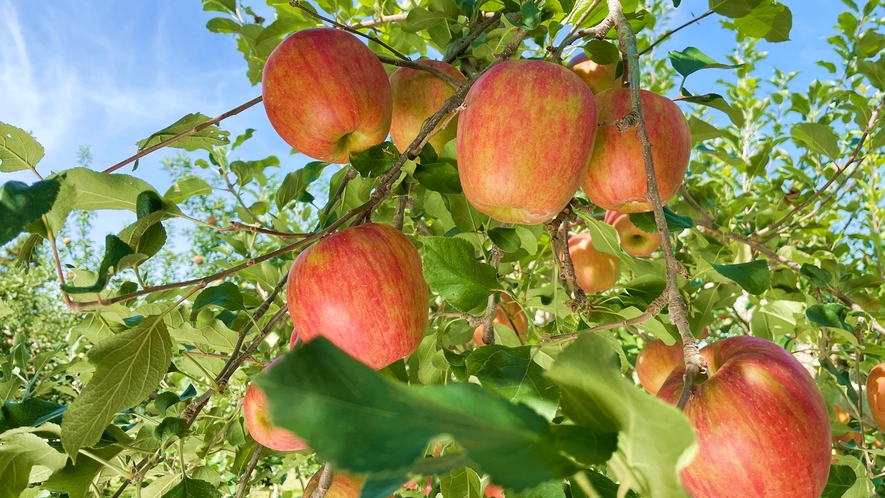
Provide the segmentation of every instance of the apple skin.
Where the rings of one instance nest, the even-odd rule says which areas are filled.
[[[483,493],[486,498],[505,498],[504,491],[502,487],[492,483],[488,483],[484,489]]]
[[[578,285],[587,293],[595,293],[607,290],[614,286],[618,278],[620,270],[620,259],[607,253],[597,250],[593,245],[590,235],[587,231],[570,236],[568,243],[568,248],[573,264]]]
[[[867,378],[866,383],[866,395],[870,411],[873,417],[880,429],[885,429],[885,363],[880,363],[873,368]]]
[[[361,152],[385,140],[390,129],[392,110],[392,98],[389,80],[383,67],[374,53],[354,36],[344,31],[328,28],[313,28],[298,31],[281,42],[269,56],[263,71],[262,94],[267,115],[273,127],[283,140],[297,150],[312,158],[327,162],[343,164],[349,162],[349,154]]]
[[[352,475],[340,471],[334,473],[331,484],[325,496],[327,498],[359,498],[366,478],[362,476]],[[319,469],[309,481],[302,495],[304,498],[309,498],[319,484],[322,469]]]
[[[519,338],[524,341],[528,328],[529,323],[527,316],[519,304],[511,298],[508,294],[502,293],[500,296],[499,303],[496,309],[496,315],[492,322],[504,325],[514,330]],[[476,345],[480,347],[487,345],[483,342],[484,325],[476,326],[473,336],[473,340]]]
[[[628,254],[635,257],[647,257],[657,250],[660,245],[660,235],[656,233],[654,234],[644,232],[635,226],[630,219],[628,213],[622,213],[610,210],[606,212],[604,221],[616,229],[619,233],[620,247]]]
[[[683,350],[681,341],[669,346],[659,339],[654,339],[646,344],[637,356],[635,369],[641,385],[651,394],[656,394],[667,379],[673,369],[683,361]]]
[[[268,401],[264,392],[256,384],[252,383],[246,389],[244,400],[243,409],[247,429],[255,441],[264,446],[277,451],[296,451],[308,448],[307,443],[288,430],[275,426],[270,419]],[[277,358],[263,370],[267,371],[281,359]]]
[[[393,102],[393,111],[390,132],[391,139],[401,154],[418,135],[426,120],[443,106],[444,102],[455,93],[455,89],[445,81],[428,72],[402,67],[391,73],[390,80]],[[457,127],[457,115],[443,130],[437,126],[438,133],[428,141],[437,153],[445,144],[455,138]],[[441,61],[423,60],[416,63],[434,67],[461,82],[467,82],[468,78],[452,65]]]
[[[606,90],[613,88],[618,88],[620,82],[616,75],[617,69],[617,64],[599,64],[589,59],[585,53],[582,52],[577,55],[569,62],[567,67],[576,73],[590,88],[594,95],[598,94]]]
[[[420,255],[407,237],[391,226],[372,223],[344,229],[322,239],[301,253],[292,265],[287,282],[287,302],[291,320],[301,339],[306,342],[323,335],[345,352],[376,370],[413,353],[421,342],[428,323],[429,291],[423,276]]]
[[[689,494],[697,498],[753,497],[758,498],[819,498],[826,484],[830,468],[832,437],[829,416],[822,394],[812,378],[799,361],[778,345],[759,338],[740,336],[719,340],[700,350],[708,365],[707,379],[694,386],[684,412],[696,432],[699,452],[693,462],[681,472],[682,482]],[[683,387],[684,365],[679,365],[670,375],[658,393],[658,397],[672,404],[677,402]]]
[[[466,109],[460,112],[457,134],[457,155],[461,183],[466,197],[477,210],[501,222],[532,225],[551,219],[568,204],[585,176],[596,137],[596,105],[592,93],[577,75],[560,65],[538,60],[514,60],[501,63],[478,78],[467,94],[464,103]]]
[[[605,209],[628,213],[652,211],[652,206],[648,201],[645,169],[641,146],[635,128],[621,133],[616,126],[601,126],[598,132],[597,141],[585,180],[581,185],[591,202]],[[641,90],[641,102],[652,148],[652,154],[661,201],[664,205],[675,196],[685,176],[691,155],[691,134],[687,121],[678,106],[669,99],[645,90]],[[630,90],[625,88],[605,90],[596,96],[600,122],[620,119],[631,111]]]

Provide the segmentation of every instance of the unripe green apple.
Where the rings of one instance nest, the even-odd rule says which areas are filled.
[[[616,76],[617,64],[599,64],[589,59],[585,53],[581,52],[569,61],[568,68],[575,72],[590,88],[594,95],[598,94],[606,90],[619,87],[620,80]]]
[[[359,498],[365,481],[365,476],[352,475],[339,471],[334,473],[330,486],[324,498]],[[305,498],[309,498],[319,485],[322,469],[319,469],[309,481],[302,495]]]
[[[613,287],[618,278],[620,269],[620,259],[614,256],[596,249],[593,244],[589,233],[583,232],[570,237],[568,243],[568,249],[573,264],[578,285],[587,293],[593,293],[605,291]]]
[[[496,314],[493,323],[498,323],[506,326],[512,329],[522,341],[525,339],[529,324],[527,316],[518,302],[514,301],[508,294],[501,293],[498,306],[496,308]],[[476,345],[480,347],[485,346],[485,342],[483,341],[484,325],[476,326],[473,336],[473,340]]]
[[[620,246],[626,253],[636,257],[647,257],[657,250],[660,245],[660,235],[656,233],[648,233],[641,230],[633,224],[629,217],[629,213],[622,213],[610,210],[606,212],[604,221],[616,229],[619,235]]]
[[[820,498],[828,479],[831,457],[831,424],[824,399],[814,380],[800,362],[778,345],[756,337],[738,336],[711,343],[700,351],[709,369],[693,386],[684,413],[695,430],[699,451],[694,460],[681,472],[682,482],[689,494],[696,498],[752,497],[757,498]],[[683,388],[684,364],[672,371],[656,396],[672,404],[677,403]]]
[[[276,47],[268,58],[263,71],[262,92],[264,104],[269,120],[279,135],[292,147],[310,157],[332,163],[348,163],[350,153],[359,153],[385,140],[390,129],[392,102],[390,86],[386,72],[375,54],[352,34],[331,28],[314,28],[295,32]]]
[[[307,342],[318,336],[324,336],[345,352],[374,369],[379,369],[414,352],[422,340],[428,321],[429,291],[423,276],[420,256],[410,240],[398,230],[388,225],[370,223],[349,228],[325,237],[301,253],[292,265],[287,282],[287,301],[291,320],[301,339]]]
[[[390,78],[393,102],[393,110],[390,133],[393,143],[402,154],[405,150],[418,135],[427,119],[443,106],[446,100],[454,94],[455,90],[450,84],[429,72],[402,67],[394,71]],[[437,152],[456,136],[457,116],[447,124],[445,129],[440,128],[441,122],[434,131],[439,131],[428,142]],[[466,82],[467,78],[456,68],[445,62],[429,60],[423,60],[416,63],[433,67],[462,82]]]
[[[585,176],[596,134],[596,107],[592,93],[577,75],[560,65],[538,60],[513,60],[501,63],[480,76],[468,93],[464,101],[465,109],[459,115],[457,142],[457,155],[461,183],[466,197],[477,210],[501,222],[525,224],[537,224],[552,218],[568,204]]]
[[[647,187],[644,160],[640,143],[635,128],[622,132],[612,125],[600,127],[587,175],[582,185],[590,201],[605,209],[628,213],[652,211],[652,207],[647,198]],[[665,204],[675,196],[686,174],[691,152],[691,133],[684,115],[675,103],[669,99],[645,90],[641,90],[642,109],[652,148],[652,155],[661,202]],[[618,120],[631,112],[630,90],[626,88],[616,88],[599,93],[596,97],[600,122]]]

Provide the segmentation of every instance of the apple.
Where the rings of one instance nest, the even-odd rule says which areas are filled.
[[[461,183],[466,197],[477,210],[501,222],[533,225],[551,219],[568,204],[585,176],[596,135],[596,106],[592,92],[577,75],[560,65],[538,60],[510,60],[497,65],[478,78],[467,94],[459,118],[457,133],[457,155]]]
[[[288,37],[274,49],[268,58],[263,71],[262,94],[267,115],[273,127],[284,141],[307,156],[326,162],[343,164],[349,162],[349,155],[359,153],[385,140],[390,129],[392,106],[390,83],[383,67],[374,53],[354,36],[344,31],[328,28],[314,28],[298,31]]]
[[[610,210],[605,213],[604,221],[615,228],[619,233],[620,246],[626,253],[636,257],[647,257],[657,250],[660,244],[660,235],[656,233],[648,233],[641,230],[632,223],[628,213],[622,213]]]
[[[673,369],[683,361],[683,349],[681,341],[669,346],[659,339],[654,339],[645,344],[637,357],[635,369],[641,385],[651,394],[656,394],[667,379]]]
[[[422,263],[417,250],[403,233],[388,225],[370,223],[346,229],[323,238],[300,254],[293,263],[287,281],[287,302],[291,320],[301,339],[306,342],[323,335],[345,352],[374,369],[379,369],[414,352],[422,340],[428,321],[429,293],[422,271]]]
[[[500,486],[496,485],[492,483],[488,483],[483,490],[483,493],[486,498],[505,498],[504,489]]]
[[[512,329],[522,341],[524,340],[528,329],[528,320],[527,316],[519,304],[511,298],[508,294],[502,293],[496,310],[496,315],[492,322],[504,325]],[[480,325],[475,330],[473,337],[474,343],[478,346],[486,346],[483,340],[484,326]]]
[[[628,213],[652,211],[652,207],[647,198],[646,174],[641,146],[635,128],[620,132],[615,125],[599,127],[597,140],[586,177],[582,185],[590,201],[605,209]],[[652,148],[652,154],[661,201],[664,205],[675,196],[687,171],[691,150],[691,133],[684,115],[671,99],[641,89],[641,102]],[[618,120],[631,112],[630,90],[625,87],[603,91],[596,96],[600,122]]]
[[[393,102],[393,111],[390,132],[391,139],[400,152],[404,152],[419,133],[427,119],[443,106],[444,102],[455,93],[455,89],[450,84],[429,72],[402,67],[394,71],[390,77]],[[455,138],[457,127],[457,116],[442,130],[437,125],[436,134],[427,142],[432,145],[435,151],[439,152],[445,144]],[[423,60],[416,63],[433,67],[462,82],[467,82],[467,77],[452,65],[441,61]]]
[[[210,215],[207,219],[207,223],[211,225],[215,225],[217,221],[217,217],[213,215]]]
[[[251,383],[246,389],[243,406],[243,411],[247,429],[255,441],[264,446],[277,451],[294,451],[306,449],[308,444],[290,431],[274,425],[271,421],[269,413],[268,401],[264,392],[255,384]],[[279,361],[279,357],[264,369],[266,371]]]
[[[590,234],[586,231],[571,236],[568,241],[568,248],[573,264],[578,285],[587,293],[593,293],[605,291],[613,287],[618,278],[620,270],[620,259],[607,253],[597,250],[593,245]]]
[[[681,473],[682,482],[689,494],[697,498],[752,497],[759,498],[820,498],[827,481],[830,467],[832,437],[829,416],[823,397],[814,380],[798,360],[778,345],[757,337],[739,336],[716,341],[700,350],[708,365],[708,372],[695,382],[684,412],[696,432],[699,454]],[[684,365],[679,365],[670,375],[656,396],[675,405],[683,389]]]
[[[585,53],[581,52],[570,61],[567,67],[576,73],[590,88],[594,95],[598,94],[606,90],[619,87],[620,82],[618,77],[616,76],[617,64],[599,64],[589,59]]]
[[[362,476],[351,475],[340,471],[334,472],[330,487],[326,493],[324,498],[359,498],[366,478]],[[322,469],[320,469],[310,479],[302,495],[305,498],[310,498],[312,494],[316,489],[319,484]]]
[[[198,265],[203,263],[204,259],[202,255],[196,255],[192,257],[192,262]]]
[[[72,241],[70,237],[64,237],[62,241],[65,246],[66,246],[70,245]]]
[[[880,363],[873,368],[867,378],[866,383],[866,395],[870,411],[873,417],[880,429],[885,429],[885,363]]]

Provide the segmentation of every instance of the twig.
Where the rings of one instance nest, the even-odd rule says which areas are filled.
[[[679,193],[688,204],[697,212],[703,217],[710,222],[715,222],[715,218],[704,210],[700,204],[694,199],[684,186],[680,186]]]
[[[405,186],[406,194],[398,198],[392,221],[392,225],[399,230],[402,231],[404,223],[405,210],[411,198],[412,183],[406,183]]]
[[[228,227],[224,228],[215,228],[216,231],[221,232],[228,232],[245,231],[270,235],[283,239],[306,238],[313,234],[307,233],[290,233],[249,225],[235,221],[231,221]]]
[[[631,84],[630,91],[632,110],[639,118],[636,124],[636,131],[642,148],[647,182],[648,199],[652,205],[666,263],[667,285],[665,291],[668,297],[670,320],[677,328],[683,341],[683,352],[686,366],[683,391],[677,407],[683,409],[691,394],[695,376],[706,369],[706,363],[700,353],[689,326],[686,305],[678,288],[679,263],[675,258],[659,193],[648,133],[642,110],[640,95],[640,74],[635,36],[629,23],[623,13],[619,0],[607,0],[611,18],[615,24],[621,51],[625,56]]]
[[[443,80],[453,88],[456,89],[463,85],[464,83],[454,78],[448,74],[433,66],[407,60],[403,60],[377,55],[378,58],[382,63],[399,67],[403,67],[428,72]]]
[[[451,63],[459,57],[470,45],[476,39],[489,28],[498,23],[504,11],[497,11],[477,25],[473,31],[464,38],[454,45],[450,46],[452,50],[447,50],[447,53],[444,58],[443,61],[447,63]]]
[[[674,34],[690,25],[703,19],[713,14],[713,10],[709,10],[702,14],[672,30],[666,32],[659,38],[639,53],[640,56],[645,54],[652,50],[656,46],[667,39]]]
[[[576,217],[573,211],[568,205],[552,220],[544,224],[550,237],[555,261],[559,268],[560,278],[570,286],[575,298],[566,304],[575,312],[584,307],[590,307],[585,291],[578,284],[573,262],[568,249],[568,231],[571,221]]]
[[[494,328],[493,321],[496,314],[499,292],[494,292],[488,297],[487,307],[483,316],[483,342],[487,345],[494,344],[495,340],[494,335]],[[493,244],[492,249],[492,254],[490,264],[497,270],[503,255],[503,250]]]
[[[258,443],[253,454],[241,478],[235,498],[242,498],[245,496],[248,486],[249,478],[257,464],[264,447]]]
[[[625,327],[630,328],[635,325],[641,324],[657,316],[666,306],[668,297],[663,294],[650,303],[645,312],[635,317],[615,322],[600,324],[578,332],[573,333],[550,336],[544,339],[544,342],[550,342],[560,340],[574,339],[583,334]]]
[[[374,42],[383,47],[396,56],[404,60],[410,60],[409,58],[384,42],[375,37],[359,31],[348,26],[340,23],[334,20],[321,15],[309,8],[303,6],[299,0],[294,0],[289,2],[290,6],[297,8],[314,18],[328,23],[338,28]]]
[[[408,17],[408,13],[404,13],[402,14],[397,14],[389,16],[380,16],[376,18],[349,25],[348,27],[352,30],[370,28],[389,23],[405,21]]]
[[[573,26],[562,42],[552,51],[552,62],[559,63],[561,59],[561,55],[564,50],[570,43],[566,43],[567,40],[573,36],[580,27],[601,2],[601,0],[593,0],[593,2],[587,9]]]
[[[262,97],[260,96],[252,100],[220,115],[214,118],[200,124],[191,129],[181,133],[160,143],[140,151],[136,154],[104,170],[103,173],[111,173],[121,168],[126,165],[135,161],[180,139],[191,135],[218,123],[224,119],[235,115],[257,104],[262,101]]]
[[[314,490],[309,498],[323,498],[330,489],[332,480],[332,472],[330,467],[328,464],[324,464],[322,468],[318,471],[319,477],[317,481],[317,486]]]
[[[328,215],[335,204],[341,197],[348,183],[357,176],[358,172],[352,166],[348,166],[342,179],[335,193],[330,197],[322,211],[323,216],[328,216]]]
[[[560,54],[567,47],[577,40],[586,37],[591,37],[599,39],[603,39],[610,30],[615,26],[616,18],[611,10],[612,0],[606,0],[609,7],[609,14],[598,24],[592,27],[575,31],[565,38],[556,49]],[[623,15],[620,4],[618,4],[619,12]],[[559,54],[555,60],[558,61]]]

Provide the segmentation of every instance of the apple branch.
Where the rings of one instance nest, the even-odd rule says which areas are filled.
[[[447,51],[443,61],[447,63],[451,63],[457,59],[470,45],[475,40],[483,33],[491,27],[497,24],[504,11],[497,11],[489,16],[477,25],[475,29],[458,43],[454,45],[452,49]]]
[[[252,456],[246,468],[240,477],[240,481],[235,498],[242,498],[245,496],[249,486],[249,479],[256,466],[264,447],[260,444],[257,444]]]
[[[667,305],[668,295],[664,293],[653,301],[649,305],[645,312],[635,317],[614,322],[599,324],[584,330],[573,333],[550,336],[546,337],[542,342],[551,342],[559,340],[568,340],[576,338],[582,334],[614,329],[624,327],[631,328],[635,325],[641,324],[652,319],[660,313]]]
[[[212,227],[219,232],[231,232],[244,231],[269,235],[283,239],[292,239],[309,237],[311,233],[296,233],[284,232],[246,224],[235,221],[231,221],[228,227],[222,228]]]
[[[494,344],[494,330],[493,321],[496,314],[496,310],[499,297],[499,292],[493,292],[488,299],[487,307],[483,316],[483,342],[487,345]],[[497,271],[504,253],[500,248],[493,244],[492,249],[492,254],[490,263]]]
[[[688,323],[687,308],[678,286],[679,264],[675,257],[659,193],[648,132],[643,115],[640,94],[640,71],[637,62],[639,56],[634,33],[622,10],[620,0],[607,0],[610,13],[618,35],[620,49],[625,58],[629,75],[632,110],[639,118],[636,123],[636,132],[642,147],[647,181],[647,197],[652,205],[666,263],[666,286],[665,293],[668,297],[670,320],[678,329],[683,342],[683,351],[685,362],[684,386],[677,407],[683,409],[691,394],[695,376],[706,369],[706,363],[701,355]]]
[[[358,173],[352,166],[348,166],[342,179],[335,193],[330,197],[322,211],[323,214],[327,216],[336,202],[340,200],[348,183],[356,177]]]
[[[601,0],[593,0],[593,2],[586,10],[579,19],[573,26],[562,42],[552,51],[552,62],[559,63],[561,59],[561,55],[564,50],[571,42],[566,43],[567,40],[572,37],[601,2]]]
[[[552,220],[544,224],[550,237],[554,259],[559,270],[560,278],[570,286],[574,295],[574,299],[566,303],[574,312],[586,306],[590,306],[585,292],[577,282],[574,266],[568,248],[568,230],[575,217],[574,211],[568,205]]]
[[[432,74],[443,80],[453,88],[456,89],[460,87],[463,83],[459,81],[437,68],[426,64],[421,64],[407,60],[401,60],[379,55],[377,55],[378,59],[384,64],[424,71]]]
[[[333,476],[329,463],[323,465],[321,469],[318,472],[319,476],[317,486],[310,496],[309,498],[323,498],[330,489]]]
[[[652,50],[656,46],[664,41],[677,32],[713,14],[715,11],[709,10],[704,13],[677,27],[662,34],[660,37],[639,53],[640,56],[645,54]]]
[[[612,0],[606,0],[609,7],[609,14],[598,24],[592,27],[577,30],[572,32],[567,36],[563,40],[553,52],[554,62],[558,62],[561,56],[561,52],[567,47],[577,40],[591,37],[599,39],[603,39],[606,35],[615,25],[617,18],[611,9]],[[623,18],[623,13],[620,7],[620,3],[618,3],[618,10]],[[632,28],[630,32],[632,36]]]
[[[400,14],[396,14],[388,16],[381,16],[354,24],[348,25],[348,28],[353,30],[371,28],[388,23],[401,22],[406,20],[408,16],[408,13],[404,13]]]

